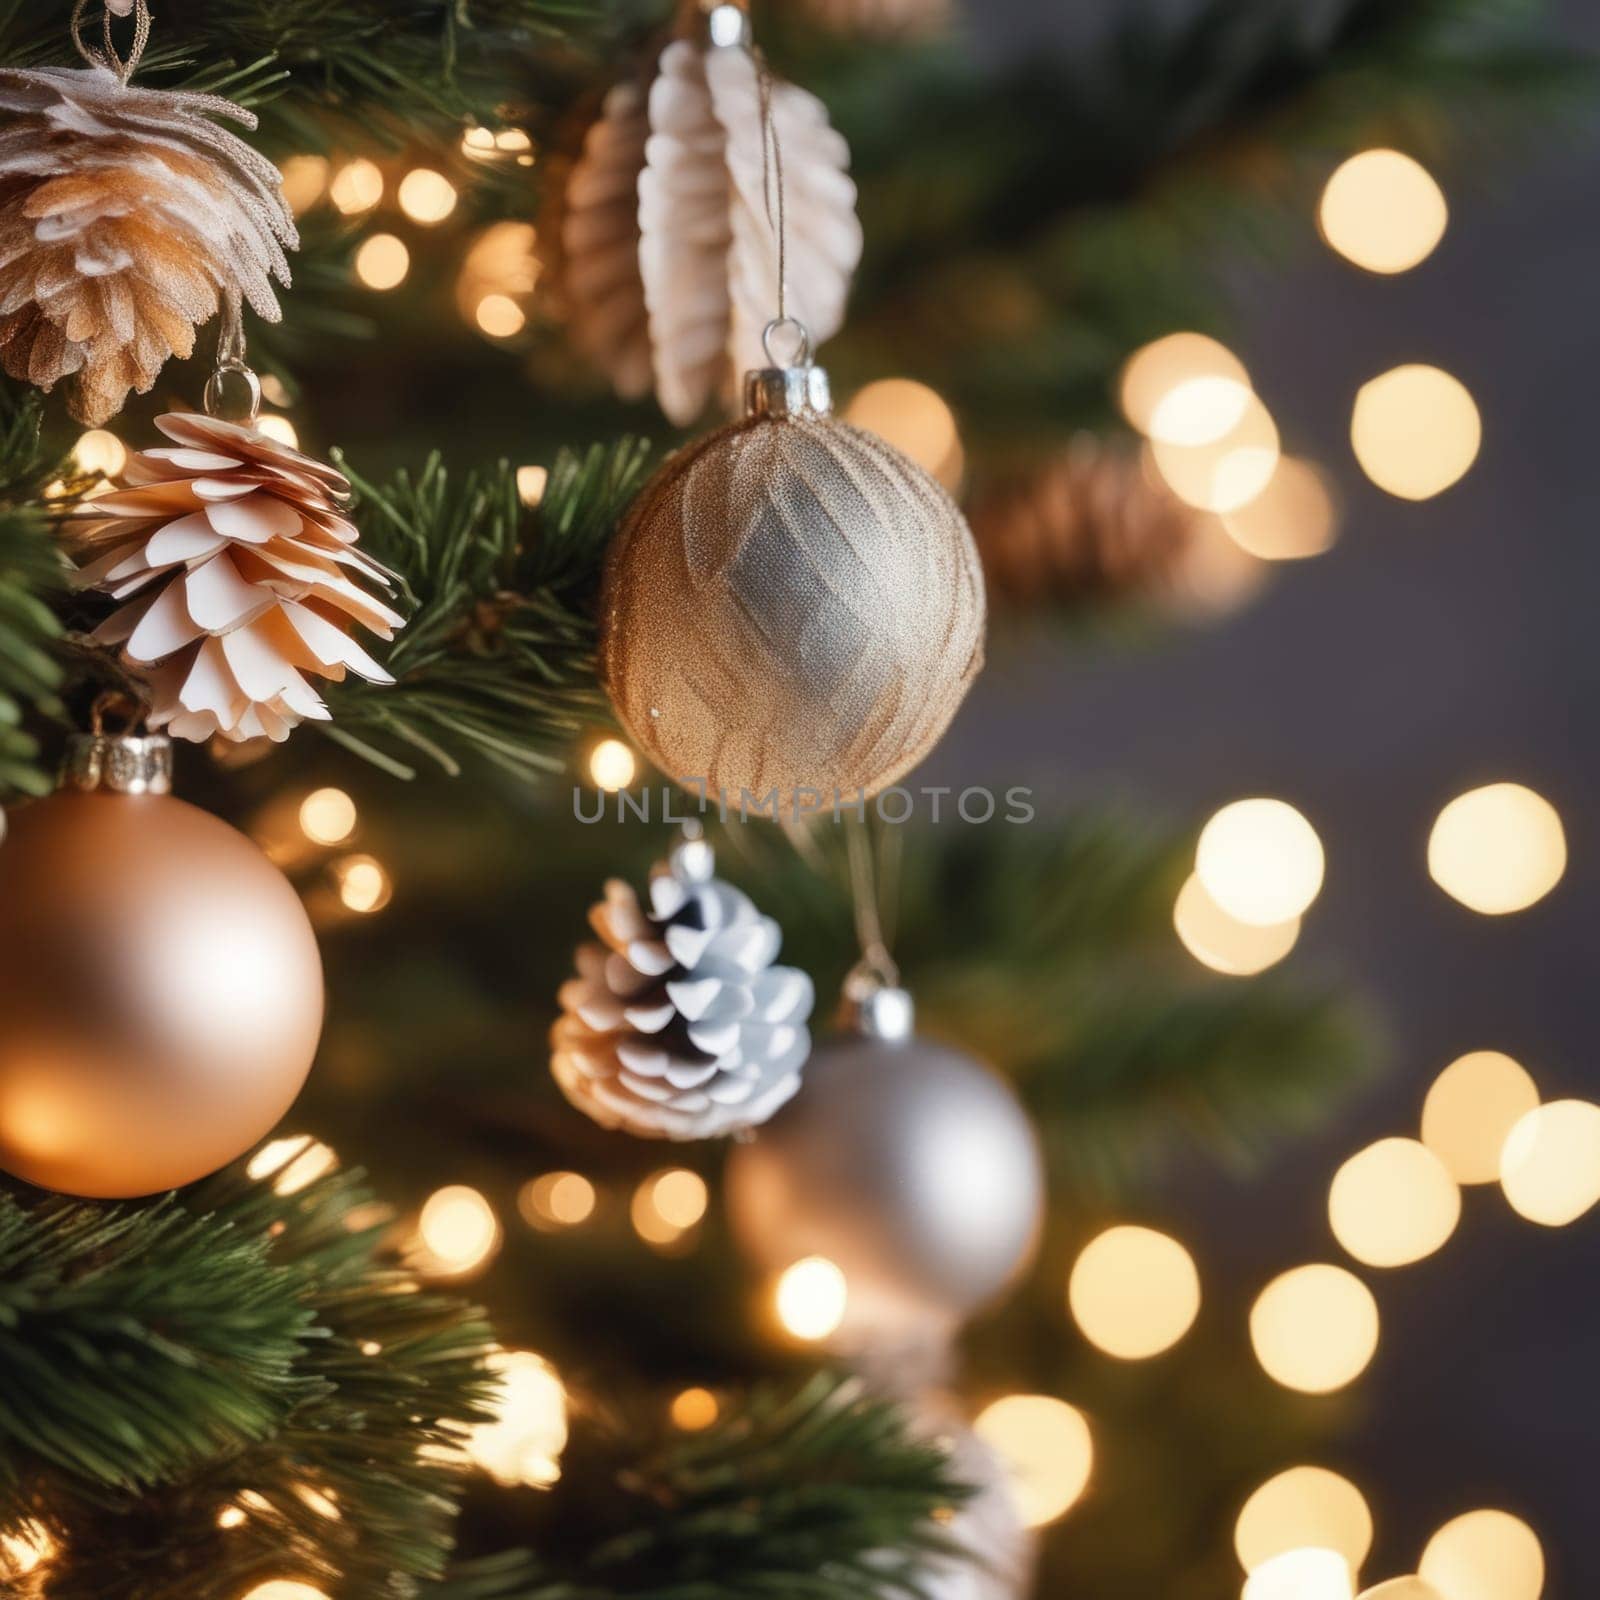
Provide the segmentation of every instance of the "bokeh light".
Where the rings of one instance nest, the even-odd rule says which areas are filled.
[[[324,1591],[311,1584],[296,1580],[274,1579],[253,1587],[243,1596],[241,1600],[329,1600]]]
[[[502,221],[488,226],[474,240],[466,254],[456,280],[455,295],[458,308],[463,318],[492,337],[512,337],[527,321],[524,306],[538,282],[541,267],[535,227],[527,222]]]
[[[1216,513],[1236,512],[1265,491],[1280,463],[1279,431],[1263,403],[1252,393],[1248,392],[1236,422],[1219,436],[1198,444],[1173,443],[1153,437],[1149,448],[1156,468],[1172,492],[1191,506]]]
[[[1086,1338],[1106,1353],[1127,1360],[1150,1358],[1170,1348],[1188,1332],[1198,1314],[1201,1300],[1200,1278],[1190,1253],[1177,1240],[1150,1228],[1122,1225],[1102,1231],[1079,1255],[1069,1277],[1068,1300],[1073,1317]]]
[[[1292,806],[1278,799],[1254,798],[1234,802],[1217,811],[1201,832],[1196,854],[1196,874],[1215,905],[1237,920],[1257,926],[1272,927],[1300,916],[1317,897],[1324,878],[1324,856],[1320,840],[1308,820]]]
[[[1459,1184],[1482,1184],[1500,1180],[1501,1158],[1507,1139],[1519,1120],[1538,1106],[1539,1094],[1533,1079],[1517,1061],[1498,1051],[1479,1051],[1466,1054],[1445,1067],[1429,1089],[1422,1112],[1421,1137]]]
[[[413,221],[423,225],[431,225],[443,221],[454,211],[458,198],[456,188],[443,174],[429,168],[416,168],[407,173],[399,185],[397,196],[402,211]]]
[[[1170,389],[1161,397],[1150,416],[1148,432],[1151,439],[1179,446],[1195,447],[1211,444],[1227,436],[1244,420],[1252,399],[1252,392],[1248,384],[1233,377],[1209,375],[1187,378]]]
[[[467,1456],[502,1486],[548,1487],[560,1478],[560,1457],[566,1445],[569,1431],[566,1393],[558,1373],[544,1358],[527,1351],[499,1351],[490,1355],[487,1365],[499,1384],[489,1404],[495,1420],[472,1427],[466,1446]]]
[[[1343,1558],[1351,1574],[1358,1573],[1373,1544],[1373,1520],[1365,1498],[1353,1483],[1336,1473],[1320,1467],[1301,1464],[1279,1473],[1255,1489],[1243,1506],[1235,1523],[1234,1541],[1239,1560],[1247,1574],[1279,1555],[1301,1548],[1331,1549]]]
[[[1388,1580],[1362,1592],[1357,1600],[1445,1600],[1439,1590],[1419,1576],[1409,1575]]]
[[[1204,966],[1228,976],[1250,976],[1267,969],[1289,954],[1298,939],[1301,923],[1298,917],[1273,925],[1252,925],[1229,915],[1212,899],[1196,874],[1191,874],[1181,889],[1174,906],[1173,923],[1184,947]]]
[[[1500,1510],[1485,1509],[1468,1512],[1446,1524],[1430,1539],[1418,1568],[1419,1576],[1436,1589],[1443,1600],[1538,1600],[1543,1590],[1545,1563],[1539,1539],[1526,1522]]]
[[[844,1274],[836,1264],[824,1257],[814,1256],[794,1263],[781,1274],[776,1287],[774,1305],[780,1323],[792,1337],[809,1342],[824,1340],[836,1331],[843,1321],[848,1305],[848,1287]]]
[[[319,200],[328,188],[330,164],[326,158],[318,155],[301,154],[289,157],[282,165],[281,172],[284,197],[292,212],[297,216],[305,212]]]
[[[1422,1141],[1393,1137],[1382,1139],[1353,1155],[1338,1170],[1330,1187],[1328,1207],[1331,1229],[1342,1247],[1357,1260],[1374,1267],[1396,1267],[1416,1262],[1437,1251],[1455,1231],[1461,1212],[1460,1191],[1443,1162]]]
[[[1564,875],[1568,851],[1560,816],[1547,800],[1522,784],[1502,782],[1475,789],[1455,798],[1442,809],[1430,833],[1427,857],[1429,874],[1440,888],[1471,909],[1487,915],[1502,915],[1526,909],[1548,894]]]
[[[378,204],[384,192],[384,176],[376,164],[365,158],[358,158],[341,167],[333,176],[329,188],[329,195],[335,207],[343,214],[352,215],[369,210]]]
[[[1570,1098],[1541,1105],[1518,1120],[1506,1140],[1501,1156],[1501,1181],[1506,1198],[1514,1210],[1525,1219],[1549,1227],[1565,1226],[1583,1215],[1600,1200],[1600,1106]]]
[[[1368,1288],[1347,1269],[1319,1262],[1292,1269],[1267,1284],[1250,1312],[1250,1336],[1257,1359],[1269,1376],[1285,1387],[1316,1394],[1328,1393],[1347,1385],[1365,1370],[1378,1346],[1379,1316],[1376,1302]]]
[[[87,431],[78,438],[72,450],[74,463],[82,473],[113,477],[123,470],[128,458],[127,449],[119,438],[108,430],[96,428]]]
[[[1243,1600],[1353,1600],[1354,1582],[1348,1563],[1337,1551],[1313,1547],[1285,1552],[1265,1562],[1251,1572],[1243,1588]]]
[[[354,260],[355,273],[362,284],[371,289],[385,291],[396,287],[405,280],[409,270],[410,253],[403,241],[392,233],[378,233],[365,240],[356,253]]]
[[[296,1194],[338,1167],[338,1156],[332,1148],[308,1135],[291,1135],[272,1140],[260,1147],[247,1163],[246,1172],[251,1179],[261,1182],[271,1177],[274,1192],[284,1197]]]
[[[265,413],[258,416],[255,425],[258,432],[292,449],[298,447],[299,441],[297,431],[289,418],[277,414]]]
[[[334,864],[332,869],[341,902],[349,911],[362,915],[375,913],[387,906],[392,898],[392,885],[386,870],[375,857],[364,853],[344,857]]]
[[[686,1169],[674,1168],[653,1174],[637,1186],[630,1209],[631,1222],[641,1239],[656,1247],[668,1248],[678,1244],[704,1218],[709,1198],[706,1184],[699,1175]]]
[[[874,434],[901,450],[950,490],[959,486],[964,469],[964,455],[956,420],[947,403],[937,392],[922,383],[902,378],[889,378],[870,383],[854,395],[844,412],[844,420]]]
[[[1445,197],[1430,173],[1413,158],[1392,149],[1371,149],[1350,157],[1333,172],[1322,194],[1318,218],[1323,237],[1331,248],[1353,263],[1375,273],[1394,274],[1413,268],[1433,252],[1443,235],[1449,218]]]
[[[1181,386],[1200,380],[1219,379],[1249,391],[1249,374],[1236,356],[1218,341],[1197,333],[1179,332],[1155,340],[1136,351],[1123,368],[1119,384],[1119,403],[1129,423],[1138,431],[1150,436],[1156,411],[1167,397]]]
[[[974,1421],[974,1431],[995,1453],[1003,1465],[1019,1515],[1025,1527],[1038,1528],[1059,1519],[1078,1501],[1088,1484],[1093,1466],[1093,1441],[1087,1420],[1077,1409],[1056,1398],[1039,1395],[1013,1395],[993,1402]]]
[[[714,1394],[705,1388],[694,1387],[681,1391],[672,1402],[669,1413],[674,1426],[685,1432],[702,1431],[715,1423],[720,1413],[720,1406]]]
[[[483,333],[492,338],[505,339],[513,337],[522,330],[526,322],[526,315],[510,296],[500,293],[492,293],[483,297],[477,304],[474,315],[477,325]]]
[[[480,1192],[466,1185],[449,1185],[434,1192],[424,1203],[418,1217],[417,1236],[420,1247],[419,1269],[431,1276],[460,1276],[483,1267],[498,1252],[501,1236],[500,1224],[492,1206]]]
[[[590,754],[589,763],[590,776],[596,787],[607,793],[614,793],[627,787],[636,776],[637,764],[633,751],[628,745],[614,738],[608,738],[599,742]]]
[[[1460,381],[1432,365],[1414,364],[1394,368],[1363,385],[1356,396],[1350,433],[1355,454],[1364,472],[1379,487],[1399,498],[1418,501],[1437,495],[1458,481],[1474,463],[1481,441],[1481,419],[1470,393]]]
[[[1248,504],[1223,516],[1223,526],[1240,547],[1258,559],[1275,561],[1304,559],[1324,553],[1333,544],[1338,527],[1334,501],[1321,473],[1307,462],[1283,456],[1266,487]]]
[[[320,845],[337,845],[348,839],[355,832],[359,814],[353,799],[344,791],[335,787],[323,787],[307,795],[299,807],[298,819],[301,830],[310,842]]]
[[[554,1171],[540,1176],[523,1185],[518,1194],[518,1211],[531,1226],[545,1231],[580,1226],[591,1218],[597,1206],[597,1194],[593,1184],[581,1174],[569,1171]]]
[[[548,486],[548,469],[542,465],[523,465],[516,469],[515,480],[519,498],[524,505],[533,508],[541,504]]]
[[[19,1523],[0,1536],[0,1578],[18,1579],[28,1576],[57,1554],[56,1542],[48,1530],[39,1522],[30,1520]]]

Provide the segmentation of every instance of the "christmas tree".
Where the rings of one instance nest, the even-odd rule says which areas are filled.
[[[1235,1593],[1243,1577],[1228,1534],[1249,1492],[1344,1423],[1340,1375],[1288,1372],[1196,1312],[1193,1262],[1166,1234],[1109,1225],[1154,1211],[1154,1180],[1172,1160],[1249,1164],[1321,1122],[1382,1057],[1366,1005],[1335,977],[1277,970],[1321,881],[1320,847],[1291,808],[1192,821],[1012,791],[919,787],[916,773],[979,668],[984,566],[991,671],[1022,636],[1053,628],[1086,653],[1226,615],[1287,555],[1319,549],[1330,507],[1223,345],[1229,296],[1204,262],[1220,238],[1280,253],[1340,158],[1390,144],[1441,165],[1586,93],[1588,65],[1543,46],[1523,7],[1466,0],[1343,0],[1312,24],[1292,0],[1211,0],[1177,23],[1135,18],[1074,57],[990,63],[943,5],[626,3],[622,0],[234,0],[50,4],[0,15],[0,790],[11,811],[0,958],[0,1468],[0,1592],[45,1600],[797,1600]],[[62,759],[98,805],[170,801],[161,729],[179,746],[177,790],[266,851],[270,885],[185,811],[165,814],[165,878],[132,833],[75,824],[51,775]],[[653,516],[699,531],[724,477],[760,570],[670,592]],[[161,899],[227,856],[219,939],[249,923],[259,968],[230,968]],[[739,635],[775,565],[844,531],[811,596]],[[717,766],[676,789],[675,707],[692,702]],[[300,911],[273,898],[281,874],[318,935],[328,1003],[297,967]],[[745,366],[772,366],[753,421],[723,436]],[[784,322],[825,343],[840,428]],[[160,1026],[142,998],[182,981],[184,1028]],[[75,865],[144,876],[113,906]],[[905,614],[855,609],[860,572]],[[1335,1552],[1348,1600],[1366,1547]],[[89,1156],[51,1118],[101,1130]]]

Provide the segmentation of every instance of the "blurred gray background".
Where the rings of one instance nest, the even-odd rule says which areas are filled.
[[[1334,968],[1373,996],[1390,1036],[1389,1069],[1326,1137],[1300,1144],[1248,1181],[1197,1171],[1175,1179],[1168,1200],[1198,1250],[1211,1318],[1245,1319],[1253,1292],[1280,1269],[1311,1259],[1343,1260],[1326,1226],[1326,1186],[1339,1161],[1375,1136],[1414,1133],[1432,1076],[1467,1049],[1504,1049],[1532,1071],[1546,1097],[1599,1095],[1595,917],[1600,910],[1600,757],[1590,724],[1600,684],[1597,391],[1600,387],[1600,212],[1595,205],[1597,126],[1537,139],[1494,173],[1441,173],[1452,215],[1442,246],[1419,269],[1392,279],[1366,275],[1326,250],[1307,214],[1302,248],[1286,271],[1233,264],[1238,316],[1233,342],[1293,448],[1322,462],[1343,493],[1343,535],[1328,555],[1278,568],[1274,585],[1235,619],[1136,650],[1038,649],[997,659],[929,768],[929,781],[1033,782],[1044,799],[1113,794],[1197,826],[1222,802],[1257,792],[1289,798],[1315,822],[1328,852],[1328,882],[1290,962]],[[1355,1393],[1352,1426],[1328,1465],[1348,1470],[1369,1495],[1379,1532],[1369,1574],[1411,1572],[1429,1533],[1459,1511],[1492,1504],[1525,1516],[1545,1542],[1554,1599],[1600,1593],[1592,1476],[1600,1450],[1600,1214],[1553,1232],[1520,1221],[1493,1187],[1469,1190],[1458,1234],[1430,1261],[1392,1273],[1366,1272],[1383,1310],[1382,1346]],[[1507,918],[1480,918],[1449,899],[1426,877],[1425,838],[1441,804],[1469,787],[1498,779],[1522,780],[1555,802],[1567,826],[1571,862],[1559,889],[1533,909]],[[1347,443],[1351,400],[1367,377],[1413,359],[1440,365],[1466,382],[1482,412],[1485,442],[1473,471],[1444,496],[1417,506],[1391,499],[1363,479]],[[1117,0],[977,0],[968,27],[996,55],[1091,32],[1117,11]],[[1600,49],[1600,5],[1571,0],[1552,10],[1552,26],[1573,42]]]

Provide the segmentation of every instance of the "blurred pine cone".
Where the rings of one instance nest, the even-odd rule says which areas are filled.
[[[968,517],[980,552],[992,602],[1012,610],[1073,609],[1122,600],[1168,601],[1182,587],[1196,547],[1213,535],[1216,519],[1189,506],[1147,475],[1136,450],[1083,433],[1060,452],[1034,468],[976,494]]]

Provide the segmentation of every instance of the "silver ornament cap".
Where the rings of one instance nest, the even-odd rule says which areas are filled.
[[[62,786],[85,791],[106,791],[131,795],[166,795],[172,791],[173,758],[171,741],[165,734],[115,734],[92,732],[73,735],[68,743],[61,774]]]

